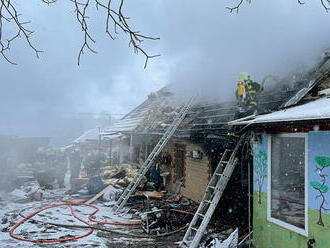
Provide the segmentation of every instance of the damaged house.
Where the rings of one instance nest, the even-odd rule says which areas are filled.
[[[198,99],[189,110],[181,124],[163,149],[155,163],[162,164],[163,180],[169,192],[176,192],[178,183],[181,182],[180,195],[193,201],[199,203],[202,199],[208,184],[225,150],[234,148],[241,132],[240,128],[247,119],[244,112],[240,111],[236,102],[206,101]],[[145,161],[179,111],[183,104],[174,87],[168,86],[155,93],[150,94],[147,100],[133,110],[112,126],[102,131],[103,138],[119,145],[118,153],[111,154],[112,160],[119,162],[129,161],[134,163],[141,164]],[[230,227],[239,227],[241,236],[248,233],[252,230],[252,217],[255,213],[252,207],[255,203],[248,196],[254,182],[252,166],[254,159],[249,145],[246,141],[240,148],[237,155],[238,162],[212,218],[213,225],[221,231]],[[265,91],[259,95],[259,113],[267,113],[299,103],[310,90],[318,87],[326,74],[329,62],[326,61],[307,74],[279,80],[270,76],[265,78]],[[236,122],[235,126],[227,124]],[[316,96],[312,94],[308,95],[312,98]],[[277,81],[273,85],[271,81]]]
[[[84,207],[102,196],[107,201],[99,205],[104,211],[97,217],[91,218],[97,211],[85,215],[88,220],[100,224],[123,225],[126,232],[119,231],[119,235],[131,236],[135,238],[148,238],[154,247],[157,238],[172,236],[165,241],[175,247],[178,240],[182,240],[181,246],[194,248],[199,247],[209,247],[210,242],[225,243],[229,240],[232,246],[227,243],[226,247],[245,247],[253,242],[254,247],[328,247],[327,169],[330,165],[330,157],[326,148],[329,134],[328,119],[328,97],[330,62],[326,60],[319,66],[304,75],[279,79],[270,76],[265,79],[265,89],[258,97],[258,114],[251,115],[238,106],[235,101],[227,102],[205,100],[201,97],[186,99],[172,86],[168,86],[150,95],[148,99],[117,122],[101,132],[88,132],[79,138],[76,143],[87,145],[90,141],[96,150],[101,151],[101,143],[110,145],[104,151],[110,155],[110,164],[101,168],[103,177],[105,169],[113,170],[118,174],[103,179],[115,180],[113,184],[100,180],[109,185],[102,189],[96,191],[96,195],[81,204],[77,202],[49,206],[52,207]],[[155,187],[152,181],[142,180],[152,165],[158,165],[161,169],[161,187]],[[89,229],[102,231],[90,239],[94,247],[97,236],[114,240],[115,227],[110,229],[89,225]],[[13,234],[16,228],[30,217],[35,217],[32,213],[10,229],[10,236],[19,240],[26,234],[17,230],[18,236]],[[75,236],[72,232],[77,226],[70,225],[67,238],[53,241],[60,242],[87,236]],[[34,232],[36,238],[29,242],[40,243],[39,232]],[[152,199],[148,193],[163,194],[160,198]],[[108,222],[108,217],[114,220],[126,216],[121,222]],[[123,171],[115,171],[120,168],[126,167],[125,174],[118,175]],[[49,243],[49,237],[47,233],[42,240]],[[125,184],[120,184],[119,180],[129,179]],[[63,236],[58,229],[54,229],[56,234]],[[53,204],[54,198],[49,198],[48,202]],[[167,192],[151,192],[154,189]],[[140,228],[128,228],[137,224]],[[125,222],[133,217],[134,221]],[[129,216],[124,213],[131,210]],[[59,194],[60,201],[64,194]],[[46,207],[35,212],[46,210]],[[152,186],[147,188],[149,182]]]
[[[330,128],[329,124],[330,116],[330,88],[329,61],[320,66],[318,78],[311,79],[309,86],[303,89],[285,104],[281,110],[271,113],[232,122],[233,125],[237,125],[242,132],[250,132],[254,134],[253,142],[253,238],[255,247],[288,247],[292,248],[311,247],[329,247],[330,236],[329,231],[330,223],[328,190],[329,186],[328,178],[330,165]]]

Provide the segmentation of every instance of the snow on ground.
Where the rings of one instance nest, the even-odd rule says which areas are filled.
[[[143,247],[148,243],[152,246],[154,239],[142,239],[118,234],[108,233],[109,234],[106,238],[98,236],[99,231],[95,229],[92,234],[79,240],[62,243],[48,244],[38,244],[21,241],[11,238],[9,234],[9,228],[22,219],[21,214],[25,216],[43,207],[50,205],[62,203],[69,197],[65,195],[64,190],[51,190],[43,191],[43,199],[40,201],[32,201],[26,197],[27,193],[26,187],[14,190],[14,192],[7,194],[0,192],[0,225],[0,247],[6,248],[19,247],[114,247],[110,244],[117,244],[118,246],[127,247],[127,244],[138,243],[142,245],[133,247]],[[25,238],[34,239],[49,239],[68,238],[74,236],[79,236],[87,232],[90,229],[72,228],[67,228],[45,224],[24,222],[21,226],[16,229],[15,234]],[[33,217],[33,219],[48,222],[75,225],[86,225],[73,217],[68,206],[62,206],[57,208],[48,209]],[[105,204],[99,202],[95,204],[100,210],[94,217],[95,219],[108,222],[126,222],[135,221],[131,215],[115,216]],[[75,213],[80,218],[94,225],[96,224],[88,220],[88,215],[96,209],[86,206],[74,206]],[[128,232],[141,233],[141,229],[139,226],[135,227],[128,227],[105,225],[105,228]],[[32,189],[35,185],[30,186]]]

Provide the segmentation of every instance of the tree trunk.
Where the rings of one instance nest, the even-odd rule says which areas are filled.
[[[320,206],[319,211],[319,219],[317,223],[319,225],[324,226],[324,224],[322,218],[322,210],[325,200],[325,199],[324,195],[320,192],[323,199],[323,200]]]
[[[259,190],[258,203],[261,204],[261,192],[262,188],[263,187],[259,186]]]

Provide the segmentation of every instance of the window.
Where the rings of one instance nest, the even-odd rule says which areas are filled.
[[[307,191],[308,193],[307,184],[307,134],[299,133],[292,134],[281,134],[269,136],[268,143],[269,150],[268,165],[268,183],[267,216],[268,220],[291,230],[306,236],[308,235],[307,212]]]

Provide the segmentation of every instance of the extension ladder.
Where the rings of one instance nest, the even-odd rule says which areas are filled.
[[[182,108],[178,114],[159,141],[150,154],[139,170],[136,176],[131,182],[125,189],[118,200],[113,207],[113,212],[117,212],[122,209],[124,205],[125,205],[129,198],[134,192],[136,188],[140,183],[145,174],[146,174],[151,166],[153,161],[158,155],[167,143],[183,120],[191,107],[197,96],[192,96],[188,101]]]
[[[206,189],[205,193],[201,202],[187,230],[181,243],[182,247],[196,248],[198,245],[209,222],[218,203],[232,174],[233,171],[238,161],[236,154],[240,145],[245,139],[245,133],[240,138],[233,151],[226,149],[222,156],[212,177]]]

